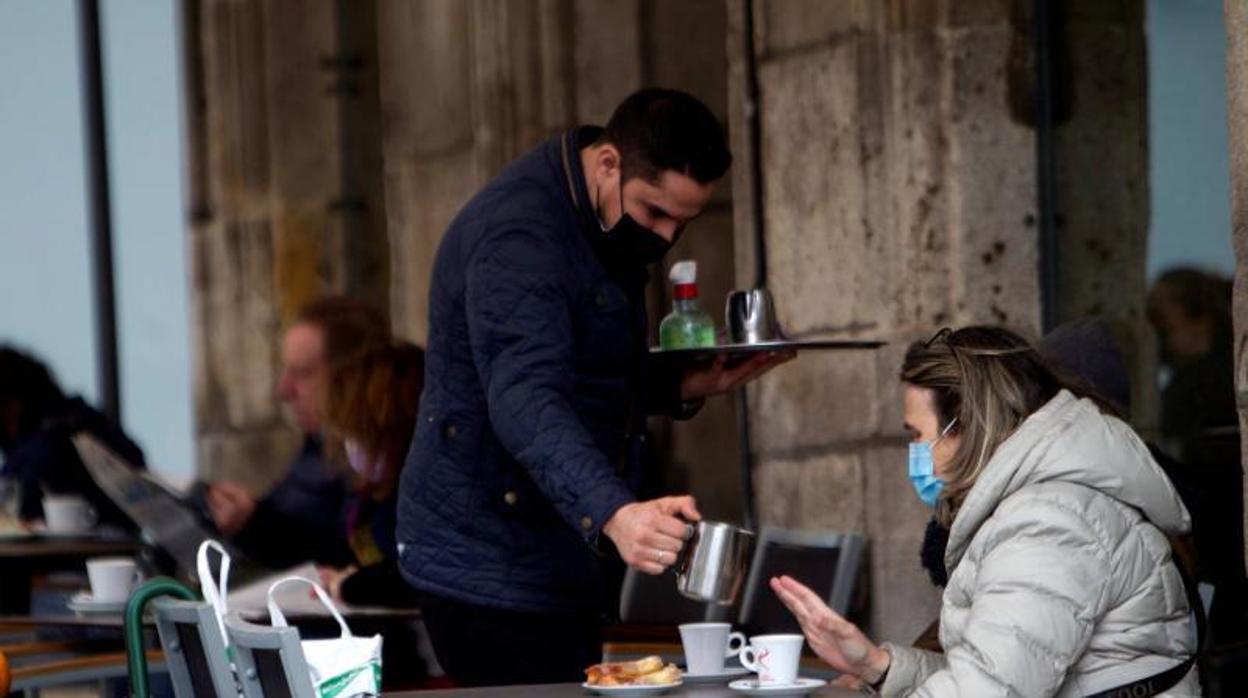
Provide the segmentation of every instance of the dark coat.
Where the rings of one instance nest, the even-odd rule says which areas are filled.
[[[345,541],[345,516],[351,486],[346,473],[326,458],[321,437],[309,435],[305,437],[301,448],[282,479],[259,501],[253,514],[231,541],[250,557],[263,566],[275,569],[287,568],[310,560],[333,566],[344,566],[352,561],[351,552]]]
[[[70,397],[51,408],[38,429],[15,444],[6,457],[2,474],[19,480],[21,488],[20,517],[27,520],[43,518],[42,499],[45,492],[55,494],[75,494],[83,496],[97,512],[100,523],[132,531],[136,530],[135,525],[95,482],[73,446],[72,437],[79,432],[89,433],[117,454],[130,466],[140,469],[146,468],[143,452],[116,423],[78,397]]]
[[[672,406],[677,382],[664,377],[662,394],[649,387],[646,310],[644,304],[645,270],[615,260],[601,245],[604,238],[589,203],[578,150],[596,137],[596,130],[578,129],[554,138],[518,159],[468,202],[449,227],[439,247],[431,283],[429,332],[424,389],[419,419],[401,481],[397,527],[402,571],[410,583],[425,592],[467,603],[523,611],[592,611],[608,606],[611,595],[603,563],[605,536],[599,541],[600,527],[623,505],[634,500],[640,477],[645,414]]]

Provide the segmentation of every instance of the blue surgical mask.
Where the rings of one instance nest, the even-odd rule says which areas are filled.
[[[934,508],[944,484],[943,480],[936,476],[932,453],[932,447],[945,436],[957,421],[955,417],[942,431],[938,438],[931,442],[910,442],[909,447],[909,465],[908,474],[919,498],[928,506]]]

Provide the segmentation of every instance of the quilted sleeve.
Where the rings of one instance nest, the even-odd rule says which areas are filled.
[[[465,299],[471,352],[487,398],[490,422],[502,445],[521,463],[564,520],[588,540],[595,539],[602,525],[621,507],[635,497],[590,436],[570,400],[574,384],[572,300],[563,282],[567,263],[562,248],[539,228],[512,227],[479,246],[469,263]]]
[[[991,529],[980,532],[989,537],[970,591],[970,608],[962,642],[947,648],[947,667],[926,677],[910,696],[1024,696],[1029,698],[1054,695],[1064,683],[1066,674],[1086,649],[1098,620],[1107,611],[1111,576],[1110,554],[1090,524],[1077,511],[1060,500],[1031,498],[1004,502],[994,515]]]

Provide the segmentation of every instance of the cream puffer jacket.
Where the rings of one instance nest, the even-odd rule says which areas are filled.
[[[1171,559],[1171,548],[1163,533],[1187,532],[1191,520],[1173,487],[1130,426],[1101,412],[1090,402],[1063,391],[1025,421],[996,451],[966,498],[951,527],[945,559],[950,575],[942,600],[940,639],[945,654],[886,644],[893,659],[880,693],[889,696],[1063,696],[1085,696],[1153,675],[1183,662],[1195,649],[1195,630],[1180,574]],[[1163,696],[1200,696],[1195,668]]]

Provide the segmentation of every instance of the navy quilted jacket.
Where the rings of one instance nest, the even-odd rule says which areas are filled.
[[[617,265],[598,244],[602,237],[589,206],[578,151],[600,132],[586,127],[561,134],[518,159],[468,202],[449,227],[438,249],[430,290],[430,328],[419,420],[401,479],[397,536],[403,574],[417,589],[466,603],[530,612],[599,610],[610,603],[611,591],[598,531],[618,508],[636,498],[645,415],[653,403],[671,403],[676,381],[667,379],[664,396],[648,389],[646,318],[644,303],[645,270]]]

